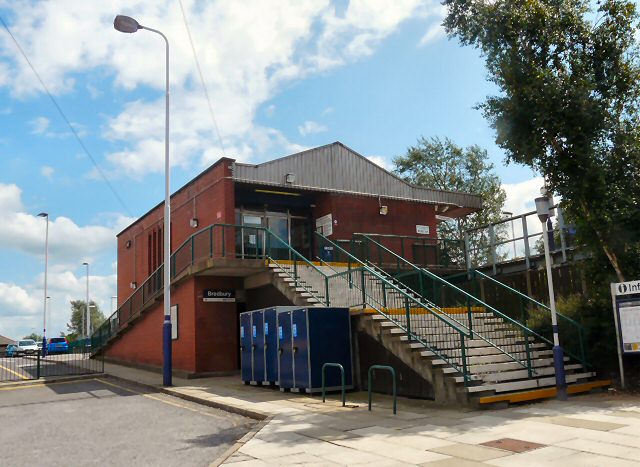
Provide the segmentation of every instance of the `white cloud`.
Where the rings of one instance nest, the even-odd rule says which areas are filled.
[[[50,180],[51,180],[55,171],[56,170],[52,167],[48,166],[42,166],[41,169],[41,175],[46,178]]]
[[[50,125],[50,122],[48,118],[40,116],[41,117],[37,117],[29,122],[31,126],[31,133],[37,135],[44,134],[48,129]]]
[[[329,0],[217,2],[199,2],[184,0],[184,4],[195,46],[227,154],[245,159],[269,156],[296,145],[274,130],[254,123],[256,110],[279,92],[283,85],[372,54],[382,40],[394,32],[404,20],[417,17],[424,18],[440,7],[436,2],[415,0],[353,0],[339,13]],[[133,35],[116,33],[112,26],[114,12],[121,12],[138,18],[142,23],[161,29],[171,41],[171,134],[173,163],[182,166],[198,166],[221,152],[200,84],[179,6],[175,1],[139,0],[115,0],[108,2],[77,2],[73,0],[7,5],[20,11],[11,27],[50,89],[56,94],[68,92],[76,86],[73,76],[99,67],[113,74],[115,84],[128,90],[149,85],[161,96],[164,89],[163,43],[153,34],[143,31]],[[163,135],[163,100],[128,103],[120,114],[109,119],[104,129],[105,135],[121,147],[107,156],[109,172],[139,178],[150,172],[161,171]],[[3,76],[0,86],[7,86],[13,95],[25,97],[42,91],[7,37],[0,35],[0,65],[11,63],[12,73]],[[260,146],[251,138],[261,135]]]
[[[442,25],[438,23],[431,26],[423,36],[419,42],[418,47],[422,47],[428,44],[436,41],[446,36],[446,33]]]
[[[69,218],[61,216],[56,217],[53,213],[49,213],[51,217],[49,223],[49,253],[53,259],[63,259],[67,262],[75,263],[86,257],[90,257],[108,250],[115,250],[116,244],[115,235],[134,220],[123,216],[116,217],[109,226],[97,225],[79,226]],[[43,254],[43,243],[45,232],[45,221],[36,215],[25,212],[21,198],[21,191],[18,186],[12,184],[8,185],[0,183],[0,214],[3,220],[0,224],[0,249],[21,251],[30,254],[39,256]]]
[[[367,156],[367,159],[379,166],[387,170],[391,170],[390,164],[384,156],[377,156],[373,155],[375,156]]]
[[[0,282],[0,334],[14,338],[20,338],[33,332],[41,334],[43,325],[44,295],[44,274],[40,273],[31,283],[22,285]],[[75,300],[85,300],[86,294],[86,279],[82,270],[75,271],[67,267],[61,266],[53,266],[48,273],[47,295],[51,298],[49,302],[47,321],[47,336],[57,336],[62,331],[66,332],[66,325],[70,317],[70,301]],[[116,286],[116,274],[107,275],[89,275],[90,300],[95,301],[106,316],[111,315],[111,296],[115,296]]]
[[[512,212],[517,215],[528,211],[535,210],[535,206],[534,199],[540,196],[540,188],[544,185],[544,181],[542,177],[535,177],[535,178],[522,182],[511,184],[503,184],[502,187],[505,191],[507,195],[504,210],[507,211]]]
[[[302,136],[306,136],[311,134],[315,134],[327,131],[329,129],[323,125],[313,121],[305,121],[302,125],[298,126],[298,131]]]

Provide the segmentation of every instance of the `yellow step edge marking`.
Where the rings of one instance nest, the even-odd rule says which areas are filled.
[[[297,261],[299,265],[305,265],[309,263],[315,266],[326,266],[326,265],[334,267],[349,267],[350,263],[352,268],[358,268],[364,265],[360,263],[334,262],[328,262],[310,261],[306,262],[302,261]],[[278,261],[265,260],[265,264],[293,265],[295,261],[291,260],[276,260]]]
[[[557,389],[553,386],[552,388],[540,389],[529,391],[520,392],[508,394],[482,397],[478,400],[480,404],[486,404],[506,401],[510,403],[524,402],[528,401],[555,397],[557,393]],[[611,385],[611,380],[600,380],[591,382],[569,385],[567,387],[567,394],[573,394],[586,392],[599,387],[606,387]]]
[[[441,309],[443,314],[468,314],[468,307],[446,307]],[[406,315],[406,308],[390,308],[392,309],[382,308],[381,311],[386,314],[393,315]],[[410,314],[415,315],[432,314],[434,311],[424,308],[410,308]],[[371,315],[380,313],[376,309],[370,308],[366,308],[364,309],[359,309],[362,313]],[[471,313],[482,313],[486,312],[485,307],[471,307]],[[438,310],[436,313],[440,313]]]

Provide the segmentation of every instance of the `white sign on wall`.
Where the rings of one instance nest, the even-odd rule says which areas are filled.
[[[614,284],[615,292],[617,296],[623,295],[640,294],[640,283],[639,279],[638,280],[619,283]]]
[[[416,233],[418,234],[422,234],[427,235],[430,233],[430,229],[428,225],[416,225]]]
[[[170,307],[171,325],[171,331],[172,337],[171,335],[172,340],[177,340],[178,338],[178,305],[174,305]]]
[[[324,236],[328,236],[332,235],[333,231],[333,224],[334,224],[331,213],[323,216],[316,219],[316,231]]]

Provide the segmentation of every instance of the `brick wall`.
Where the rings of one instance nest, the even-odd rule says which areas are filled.
[[[221,159],[203,174],[171,197],[171,210],[172,238],[171,247],[173,251],[185,240],[199,229],[215,223],[235,223],[234,205],[234,185],[230,178],[232,159]],[[118,235],[118,305],[122,304],[133,292],[129,284],[135,281],[139,287],[150,274],[148,257],[149,245],[149,234],[156,232],[158,247],[162,251],[162,242],[161,231],[164,217],[163,213],[164,205],[160,204]],[[198,228],[190,227],[190,219],[196,217],[199,222]],[[162,264],[162,257],[157,260],[157,265]],[[131,246],[126,246],[129,241]]]

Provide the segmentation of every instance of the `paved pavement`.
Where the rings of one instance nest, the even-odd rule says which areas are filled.
[[[268,421],[255,436],[243,444],[225,462],[232,467],[246,467],[276,465],[296,465],[323,466],[336,465],[403,466],[412,465],[464,467],[482,465],[523,467],[542,465],[615,467],[616,466],[640,466],[640,397],[619,395],[609,393],[575,396],[565,403],[553,400],[498,410],[473,411],[442,407],[430,402],[399,399],[397,416],[392,415],[390,398],[376,394],[373,412],[367,412],[366,394],[352,393],[348,395],[347,408],[342,407],[336,394],[324,405],[320,398],[279,392],[273,389],[243,386],[237,377],[190,380],[174,378],[173,393],[268,416]],[[161,378],[159,374],[108,364],[105,372],[149,384],[161,384]]]
[[[63,382],[47,385],[35,382],[14,387],[0,386],[0,465],[13,467],[46,465],[155,466],[207,466],[252,428],[255,422],[246,418],[186,401],[167,395],[149,391],[133,385],[98,378],[79,381]]]

